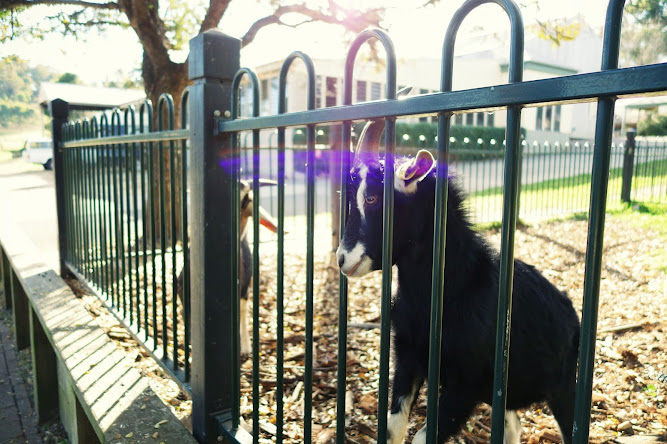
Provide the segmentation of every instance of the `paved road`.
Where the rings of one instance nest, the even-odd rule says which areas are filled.
[[[15,224],[22,228],[35,245],[43,249],[45,255],[43,259],[45,263],[57,269],[58,260],[57,255],[58,250],[54,182],[54,171],[46,171],[40,166],[36,166],[19,159],[12,159],[7,161],[0,161],[0,206],[3,217],[11,217]]]

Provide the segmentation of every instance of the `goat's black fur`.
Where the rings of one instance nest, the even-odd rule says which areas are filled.
[[[463,193],[451,178],[448,191],[442,337],[442,355],[438,442],[443,442],[458,431],[477,404],[492,402],[496,323],[499,276],[499,256],[472,228],[463,205]],[[519,260],[514,260],[514,272],[507,410],[515,410],[540,401],[548,403],[562,431],[564,442],[569,443],[573,421],[579,321],[571,302],[565,294],[557,289],[533,267]],[[391,311],[395,357],[391,414],[397,414],[414,387],[421,387],[427,375],[434,219],[434,205],[436,172],[434,167],[419,184],[415,193],[408,195],[395,189],[393,261],[398,270],[398,288],[393,300]],[[365,207],[365,219],[361,218],[355,197],[361,180],[358,176],[358,165],[352,170],[348,185],[351,194],[350,213],[340,248],[350,251],[361,241],[372,262],[372,270],[381,269],[382,245],[382,188],[383,166],[377,159],[363,163],[368,167],[365,195],[378,195],[377,204]]]

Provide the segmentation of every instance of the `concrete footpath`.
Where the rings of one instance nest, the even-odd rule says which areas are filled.
[[[0,308],[0,353],[0,443],[42,443],[43,441],[37,427],[37,419],[34,414],[29,394],[29,388],[21,375],[18,363],[18,357],[11,319],[11,315],[4,308]]]

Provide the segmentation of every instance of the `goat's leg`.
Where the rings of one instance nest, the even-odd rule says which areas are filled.
[[[505,419],[504,442],[506,444],[520,444],[521,432],[521,427],[520,420],[516,411],[510,410],[505,410]]]
[[[247,298],[240,298],[240,323],[239,327],[240,339],[240,352],[242,356],[247,356],[251,354],[251,346],[248,325],[248,319]]]
[[[562,439],[564,444],[570,444],[572,441],[572,436],[574,417],[575,383],[573,383],[571,388],[551,399],[547,402],[552,411],[555,418],[558,424]]]
[[[454,392],[447,392],[439,397],[438,424],[438,434],[437,443],[443,443],[450,437],[456,434],[460,429],[463,424],[470,415],[476,404],[477,403]],[[426,444],[426,434],[427,426],[426,424],[418,431],[413,440],[413,444]]]
[[[555,388],[547,399],[547,403],[551,409],[554,417],[558,424],[559,430],[564,444],[570,444],[572,441],[572,434],[573,430],[576,390],[576,370],[578,337],[573,340],[573,346],[563,367],[563,371],[560,383],[555,385]]]
[[[404,365],[402,365],[400,360],[396,358],[394,375],[392,387],[392,394],[391,407],[388,415],[387,428],[387,442],[390,444],[402,444],[407,430],[410,412],[419,392],[424,379],[418,376]]]

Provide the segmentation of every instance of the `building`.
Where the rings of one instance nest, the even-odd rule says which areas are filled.
[[[602,38],[589,27],[583,24],[576,40],[555,46],[550,42],[529,35],[525,43],[524,64],[524,80],[537,80],[599,70],[602,51]],[[507,83],[509,59],[508,38],[494,34],[480,34],[467,39],[460,46],[457,42],[457,54],[454,66],[453,89],[457,90],[502,84]],[[579,103],[581,104],[553,105],[525,108],[522,113],[522,126],[526,131],[528,140],[557,142],[593,140],[596,108],[596,103]],[[412,86],[411,95],[439,92],[441,65],[440,59],[398,59],[397,80],[399,88],[406,85]],[[316,108],[336,106],[343,103],[343,77],[345,60],[339,59],[315,59],[316,83]],[[355,65],[352,98],[353,102],[359,102],[379,100],[385,97],[385,73],[383,68],[377,68],[376,63],[365,63],[360,56]],[[260,114],[265,115],[278,114],[278,78],[283,61],[275,61],[258,67],[256,72],[260,80]],[[300,61],[295,61],[290,70],[287,87],[287,112],[306,109],[306,69]],[[506,111],[500,110],[493,112],[479,111],[455,115],[452,125],[505,126]],[[242,115],[249,115],[251,92],[247,87],[242,94]],[[263,134],[262,143],[275,145],[275,139]],[[411,120],[434,121],[435,116],[419,116]],[[288,132],[287,141],[291,140]]]

